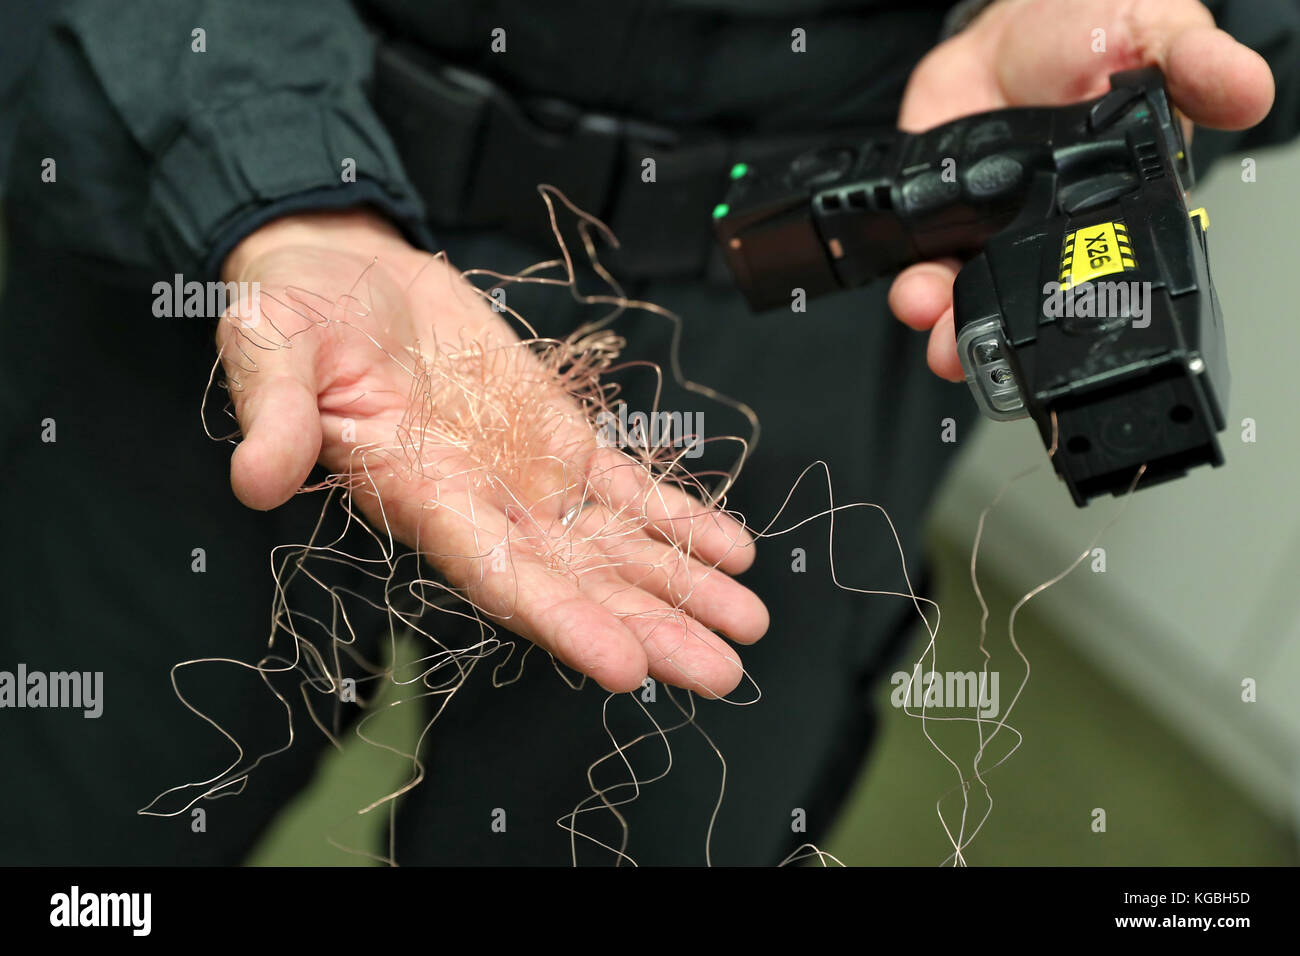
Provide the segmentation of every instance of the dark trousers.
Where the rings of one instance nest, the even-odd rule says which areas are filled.
[[[324,739],[307,718],[295,676],[276,685],[295,707],[296,743],[253,771],[240,795],[205,802],[207,833],[192,833],[189,813],[163,819],[136,815],[160,791],[221,771],[235,755],[231,743],[180,705],[168,680],[173,663],[202,656],[255,662],[265,654],[272,607],[271,549],[307,539],[322,509],[319,496],[301,496],[268,515],[243,510],[227,486],[230,445],[207,440],[199,423],[200,401],[214,355],[210,322],[152,316],[152,277],[99,276],[82,263],[25,242],[20,222],[12,229],[0,352],[5,510],[0,577],[0,670],[103,671],[103,714],[94,720],[68,709],[0,709],[0,864],[232,864],[244,859],[269,821],[310,779]],[[767,638],[740,653],[764,697],[751,707],[699,701],[697,724],[669,734],[673,770],[620,810],[629,825],[627,851],[639,863],[703,864],[709,827],[726,768],[725,793],[711,837],[714,864],[773,864],[800,843],[823,837],[866,755],[874,723],[868,691],[917,620],[908,600],[844,593],[831,582],[827,520],[762,543],[756,565],[742,579],[768,603],[773,619]],[[681,356],[685,375],[752,404],[763,423],[762,440],[728,501],[760,529],[769,523],[800,471],[817,459],[830,464],[837,503],[878,501],[898,526],[916,582],[925,509],[956,445],[941,441],[942,419],[954,418],[960,437],[972,426],[973,406],[963,388],[937,382],[924,367],[924,342],[886,315],[883,284],[809,303],[807,312],[752,316],[733,290],[699,281],[664,280],[634,285],[630,291],[676,311],[687,320]],[[652,728],[629,697],[616,698],[602,716],[606,694],[592,684],[572,691],[543,655],[533,652],[515,683],[492,687],[493,658],[479,664],[436,722],[425,746],[426,780],[399,805],[396,852],[399,863],[566,864],[571,836],[556,823],[588,795],[587,766],[612,748],[608,729],[621,742]],[[284,745],[284,709],[257,675],[233,665],[212,663],[180,672],[182,690],[254,754]],[[893,539],[879,511],[857,508],[836,517],[834,568],[848,586],[885,590],[904,588]],[[542,254],[494,238],[442,236],[455,264],[512,271]],[[508,300],[549,334],[562,334],[588,316],[561,292],[511,287]],[[632,314],[618,320],[631,357],[667,364],[670,327],[656,316]],[[704,412],[705,435],[748,434],[739,415],[668,383],[660,408]],[[776,530],[828,507],[824,477],[815,471],[794,496]],[[639,778],[654,776],[665,764],[663,743],[650,740],[627,755]],[[620,846],[622,827],[606,810],[580,816],[582,831]],[[380,657],[384,616],[357,611],[364,655]],[[295,607],[329,622],[331,608],[318,589],[304,588]],[[662,726],[680,717],[664,687],[646,707]],[[649,411],[649,377],[628,387],[628,406]],[[579,862],[611,862],[613,856],[579,839]],[[631,779],[616,760],[597,776],[598,787]],[[54,419],[57,441],[41,441],[44,420]],[[205,549],[206,571],[192,571],[195,548]],[[505,833],[492,828],[497,809],[506,810]],[[805,552],[807,571],[794,571],[796,548]]]

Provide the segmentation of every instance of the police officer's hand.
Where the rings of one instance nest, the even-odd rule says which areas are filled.
[[[497,621],[613,691],[635,690],[647,676],[708,694],[725,695],[742,677],[737,653],[710,628],[744,644],[756,641],[768,627],[767,611],[755,595],[730,577],[753,562],[753,542],[737,523],[675,489],[655,484],[642,467],[613,449],[601,448],[577,405],[557,391],[554,446],[535,453],[564,455],[567,466],[540,464],[505,493],[493,493],[465,478],[412,478],[406,468],[387,469],[376,455],[353,499],[375,526],[420,549],[454,586]],[[450,266],[410,247],[387,222],[364,211],[287,216],[253,233],[232,252],[223,271],[225,280],[260,283],[260,315],[227,315],[220,324],[218,340],[243,438],[232,456],[231,484],[240,501],[257,510],[277,507],[297,491],[318,461],[333,473],[360,473],[358,447],[372,441],[391,447],[409,404],[412,377],[389,358],[434,341],[476,343],[488,349],[518,341],[512,330]],[[577,575],[552,568],[539,548],[519,540],[563,531],[560,520],[583,495],[586,468],[609,505],[644,518],[644,529],[607,543],[589,542],[610,518],[604,506],[588,507],[573,518],[573,534],[589,552],[591,569]],[[463,473],[470,468],[461,450],[429,439],[421,450],[426,472]],[[537,361],[531,354],[511,348],[512,361]],[[665,542],[671,540],[693,556],[686,562]],[[688,614],[671,614],[668,607],[680,604]],[[322,327],[323,317],[347,320]]]
[[[1162,68],[1173,103],[1193,122],[1216,128],[1243,129],[1262,121],[1272,103],[1275,85],[1264,58],[1214,27],[1213,18],[1199,0],[997,0],[961,32],[932,50],[914,70],[904,95],[899,120],[902,130],[920,131],[968,114],[1013,106],[1058,105],[1094,98],[1108,90],[1110,73],[1154,64]],[[927,363],[937,375],[957,382],[963,377],[955,343],[952,284],[961,263],[951,259],[915,264],[898,275],[889,294],[891,307],[897,317],[914,329],[930,332]]]

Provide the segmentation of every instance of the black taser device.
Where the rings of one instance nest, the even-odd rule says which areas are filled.
[[[799,289],[807,298],[867,283],[917,261],[950,255],[966,259],[953,287],[957,345],[967,382],[983,413],[999,421],[1031,416],[1048,448],[1055,441],[1054,465],[1078,506],[1103,493],[1125,493],[1144,464],[1139,488],[1180,476],[1193,466],[1224,462],[1217,436],[1224,428],[1229,379],[1222,316],[1208,266],[1205,210],[1189,212],[1184,196],[1194,176],[1178,118],[1171,110],[1158,68],[1113,73],[1110,92],[1093,101],[1057,108],[1014,108],[972,115],[917,134],[897,132],[812,151],[764,168],[734,167],[730,192],[714,212],[715,233],[740,289],[755,311],[789,305]]]

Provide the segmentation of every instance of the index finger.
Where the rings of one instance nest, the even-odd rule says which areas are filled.
[[[755,555],[753,538],[740,522],[724,511],[708,505],[685,491],[676,482],[664,479],[639,462],[611,449],[600,449],[593,457],[587,479],[615,509],[628,508],[645,519],[648,530],[706,563],[711,564],[730,574],[740,573],[751,566]]]

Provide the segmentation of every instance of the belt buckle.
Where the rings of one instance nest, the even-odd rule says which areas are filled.
[[[577,207],[600,218],[605,214],[616,166],[619,161],[627,128],[623,120],[611,115],[590,111],[555,98],[517,100],[487,78],[450,66],[446,71],[449,80],[466,86],[482,96],[485,105],[465,216],[467,224],[503,226],[523,238],[546,242],[551,234],[549,219],[536,188],[540,183],[555,186]]]

